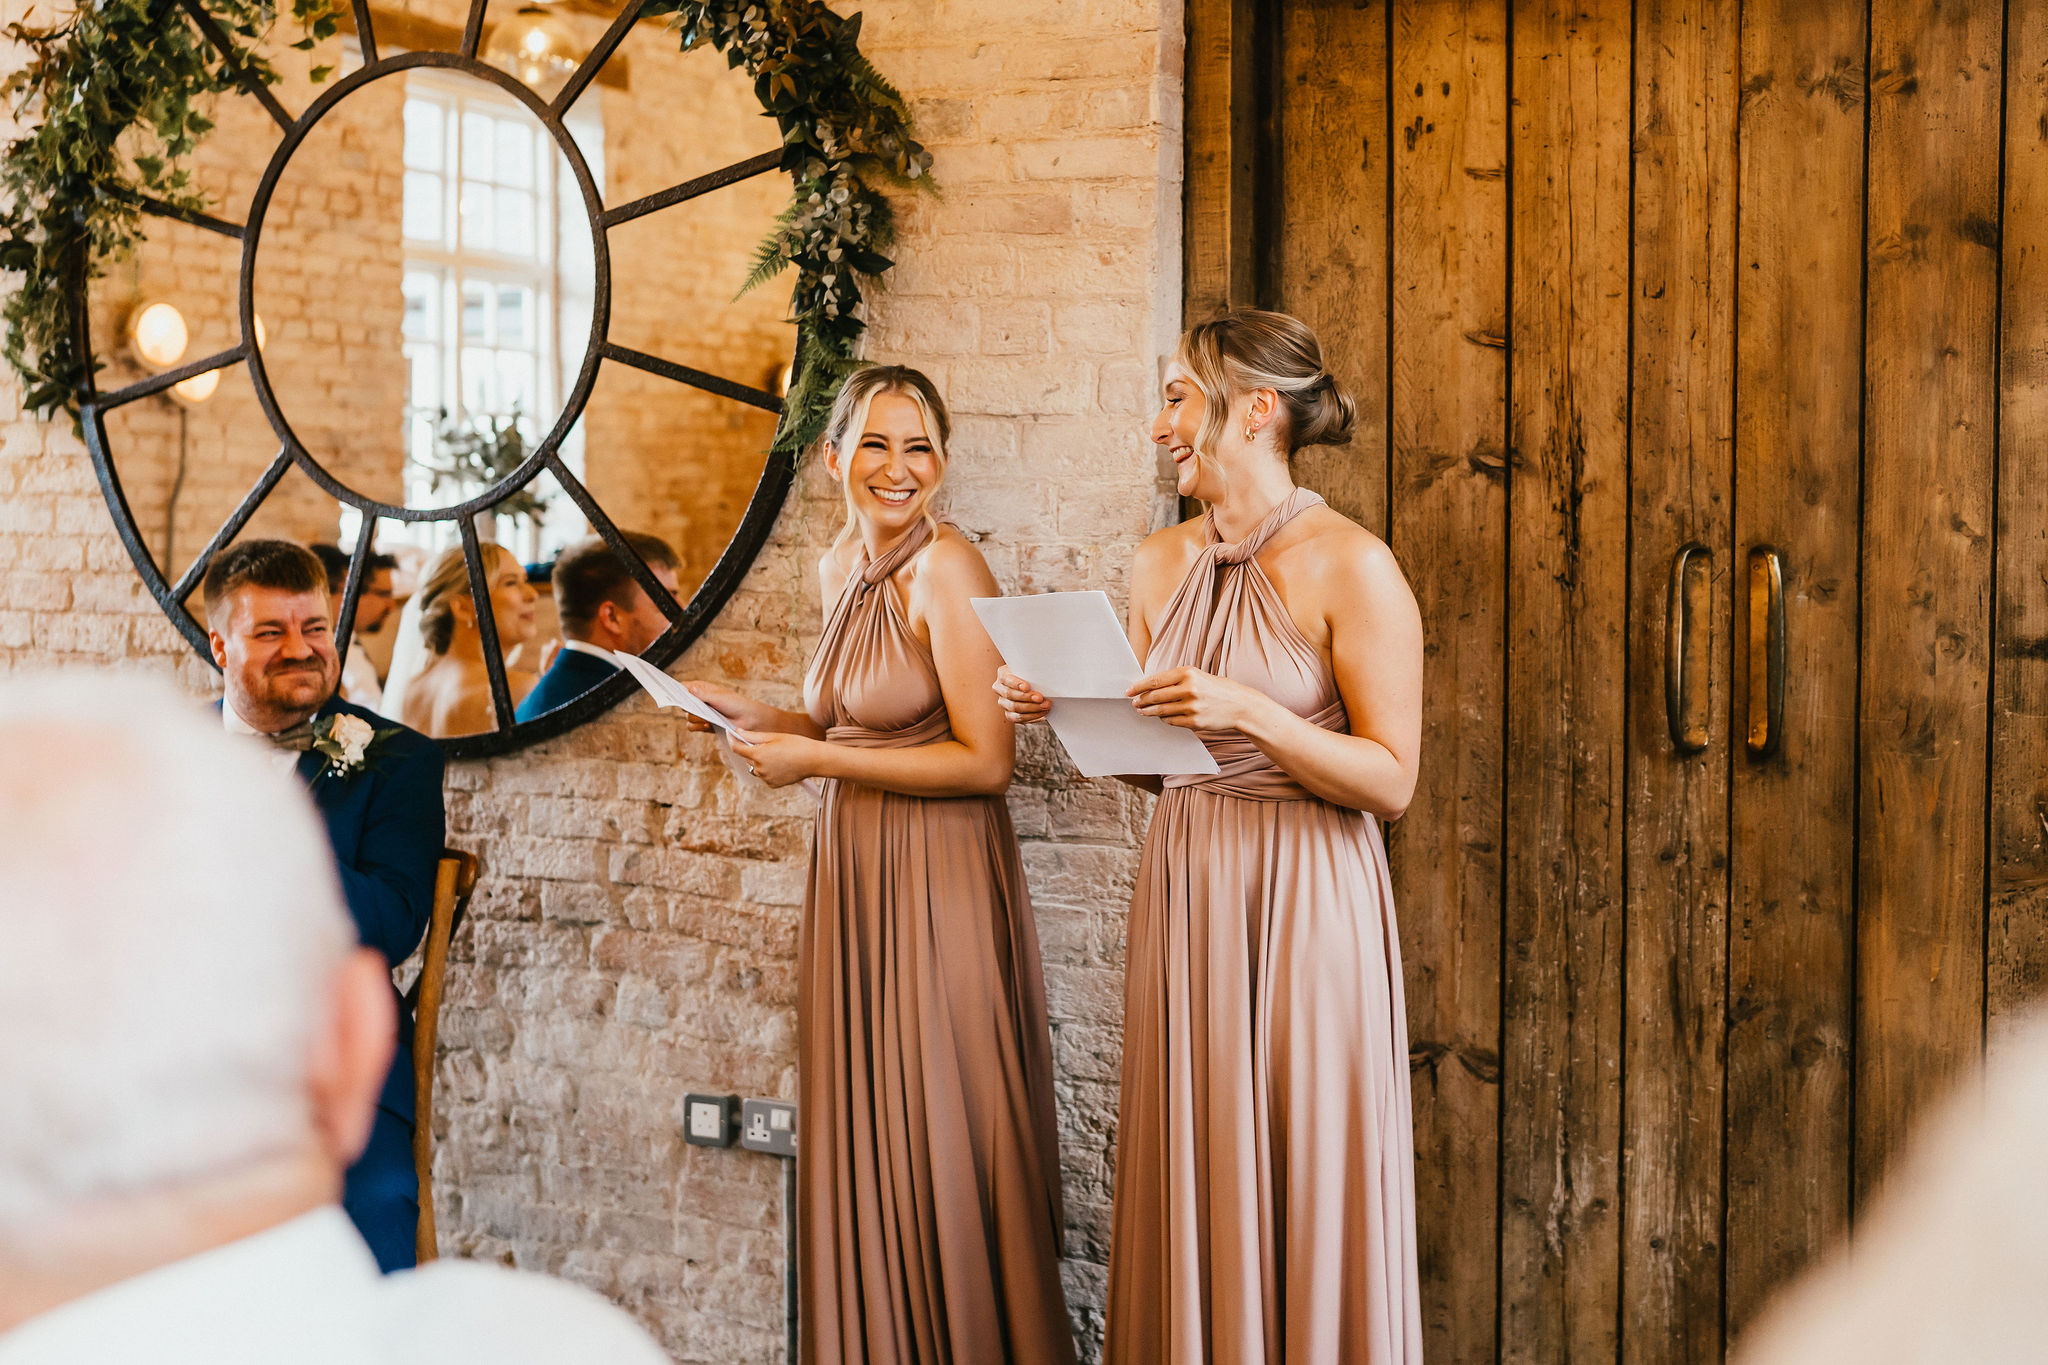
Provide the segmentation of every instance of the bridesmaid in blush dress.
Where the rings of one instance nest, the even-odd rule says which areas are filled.
[[[1325,370],[1314,333],[1288,315],[1241,309],[1191,329],[1165,373],[1163,409],[1152,432],[1176,462],[1180,492],[1209,503],[1205,516],[1152,535],[1133,561],[1129,633],[1150,674],[1131,688],[1137,709],[1199,733],[1221,773],[1165,779],[1146,844],[1128,924],[1125,1036],[1109,1280],[1105,1365],[1413,1365],[1421,1360],[1407,1045],[1398,941],[1379,821],[1399,816],[1414,791],[1420,735],[1422,635],[1416,602],[1386,545],[1292,482],[1288,460],[1302,445],[1346,442],[1354,409]],[[995,689],[1014,721],[1039,720],[1049,708],[1027,681],[1001,670]]]
[[[858,370],[839,394],[826,432],[826,465],[846,489],[847,527],[819,567],[827,623],[804,682],[804,711],[779,711],[711,682],[689,686],[745,732],[732,747],[770,785],[823,778],[800,942],[798,1216],[802,1365],[1071,1365],[1076,1356],[1057,1263],[1062,1213],[1048,1024],[1035,926],[1004,794],[1011,778],[1015,740],[989,687],[999,661],[970,604],[998,590],[977,549],[928,510],[944,472],[948,417],[928,378],[903,366]]]

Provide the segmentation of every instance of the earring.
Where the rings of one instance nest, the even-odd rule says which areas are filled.
[[[1244,431],[1244,439],[1247,444],[1251,444],[1255,439],[1257,433],[1256,429],[1251,423],[1247,422]]]

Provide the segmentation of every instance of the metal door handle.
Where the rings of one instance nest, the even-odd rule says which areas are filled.
[[[1774,547],[1757,545],[1749,553],[1749,615],[1747,751],[1752,758],[1763,758],[1775,752],[1782,740],[1786,663],[1782,557]]]
[[[1686,702],[1687,638],[1690,632],[1690,614],[1686,590],[1686,577],[1697,561],[1702,569],[1711,561],[1711,552],[1695,540],[1680,547],[1672,563],[1667,600],[1666,698],[1667,720],[1674,747],[1680,754],[1689,755],[1703,751],[1710,741],[1706,706],[1700,706],[1688,716]]]

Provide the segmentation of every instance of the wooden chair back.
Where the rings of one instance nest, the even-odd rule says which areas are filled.
[[[442,1000],[449,947],[478,882],[478,862],[473,854],[445,847],[438,865],[432,913],[420,972],[405,1001],[413,1010],[415,1024],[412,1051],[416,1112],[413,1148],[419,1191],[419,1215],[416,1238],[417,1260],[423,1264],[438,1257],[431,1178],[434,1082],[439,1012]]]

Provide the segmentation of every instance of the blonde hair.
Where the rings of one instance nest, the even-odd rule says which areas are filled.
[[[453,604],[457,599],[473,599],[463,547],[457,545],[444,550],[435,556],[423,574],[419,591],[419,626],[423,640],[434,655],[445,655],[452,642],[456,622]],[[495,542],[482,542],[481,547],[487,580],[512,556],[510,551]]]
[[[1272,389],[1278,394],[1287,419],[1287,454],[1309,445],[1349,443],[1357,405],[1325,368],[1322,347],[1313,330],[1291,314],[1237,307],[1190,328],[1181,339],[1175,357],[1205,398],[1205,410],[1197,441],[1197,451],[1212,451],[1226,424],[1232,399],[1251,390]]]
[[[939,478],[927,489],[918,506],[924,521],[937,525],[930,508],[944,481],[950,434],[950,418],[943,400],[930,378],[914,367],[872,365],[857,370],[844,381],[831,410],[822,440],[840,456],[842,489],[846,506],[846,520],[834,541],[834,547],[843,545],[856,533],[858,521],[852,498],[852,484],[847,475],[847,460],[864,431],[873,400],[884,393],[909,398],[919,409],[927,438],[931,440],[939,463]]]

